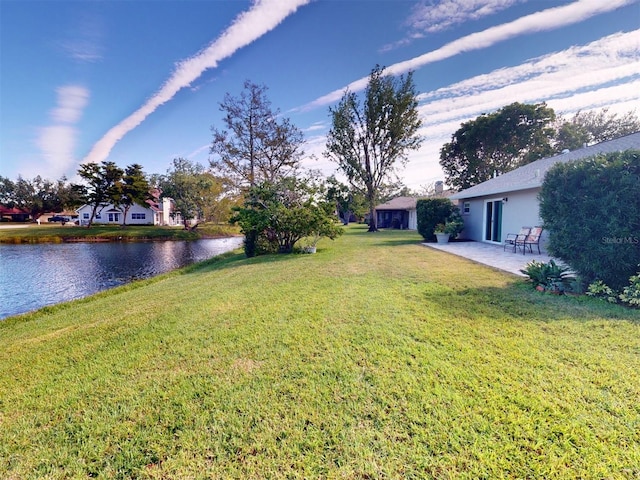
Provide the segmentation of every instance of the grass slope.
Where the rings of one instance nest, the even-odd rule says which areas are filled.
[[[234,255],[67,304],[0,322],[0,478],[638,478],[640,474],[640,341],[638,313],[588,299],[548,296],[534,291],[514,277],[422,246],[416,232],[388,231],[370,234],[358,225],[334,242],[321,241],[317,254],[246,258]]]

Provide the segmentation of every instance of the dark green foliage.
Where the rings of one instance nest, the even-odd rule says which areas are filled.
[[[96,214],[102,205],[111,201],[118,191],[121,184],[124,171],[113,162],[104,161],[100,164],[96,163],[81,164],[78,170],[78,174],[86,183],[83,193],[87,204],[92,206],[92,210],[90,218],[87,224],[87,228],[91,227],[95,218]]]
[[[569,272],[569,267],[557,265],[553,259],[548,263],[541,262],[533,260],[526,265],[525,268],[519,271],[528,276],[534,287],[541,286],[546,290],[551,290],[559,292],[564,292],[565,288],[571,280]]]
[[[436,239],[434,232],[436,225],[441,224],[446,224],[448,219],[457,209],[449,199],[433,198],[431,199],[422,199],[417,201],[417,223],[418,231],[426,241],[435,241]]]
[[[452,136],[452,140],[441,148],[440,163],[444,171],[447,183],[455,188],[462,190],[490,179],[496,174],[502,174],[538,159],[546,157],[553,153],[551,140],[555,134],[551,124],[555,119],[555,112],[544,103],[532,105],[517,103],[512,103],[491,114],[484,114],[471,121],[465,122]]]
[[[547,246],[549,253],[567,263],[588,284],[600,279],[617,291],[625,286],[640,262],[640,151],[629,150],[593,157],[583,161],[557,164],[547,173],[540,195],[540,213],[546,229],[550,231],[549,242]]]
[[[149,196],[150,185],[146,178],[141,165],[137,164],[133,164],[126,167],[118,189],[114,193],[111,200],[123,213],[123,218],[122,225],[126,225],[126,220],[127,214],[131,207],[136,203],[142,205]]]
[[[449,234],[451,239],[455,239],[462,231],[464,228],[464,221],[460,212],[456,206],[445,222],[444,232]]]
[[[640,270],[637,274],[629,278],[629,285],[625,287],[619,297],[623,303],[636,308],[640,308]]]
[[[282,178],[278,183],[264,182],[250,189],[243,207],[236,208],[236,213],[231,222],[238,223],[245,236],[245,254],[250,257],[266,253],[291,253],[296,242],[305,237],[314,237],[317,241],[319,237],[335,238],[343,232],[333,216],[334,204],[323,200],[318,188],[309,180],[293,178]]]
[[[418,102],[412,73],[396,77],[384,73],[384,68],[377,66],[371,72],[362,100],[354,92],[346,91],[337,107],[330,109],[332,127],[327,137],[325,156],[336,164],[347,178],[351,186],[365,196],[369,209],[369,231],[376,231],[375,207],[380,198],[381,189],[394,178],[397,168],[407,163],[409,151],[418,149],[422,141],[418,133],[421,123],[417,110]]]

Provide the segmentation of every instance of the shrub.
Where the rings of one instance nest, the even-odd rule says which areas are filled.
[[[445,224],[447,220],[456,208],[450,200],[437,198],[435,199],[422,199],[417,201],[417,226],[419,234],[423,237],[425,241],[435,241],[436,239],[434,232],[437,224]]]
[[[615,290],[620,290],[640,262],[640,150],[628,150],[593,157],[582,161],[557,164],[547,173],[540,194],[540,214],[549,233],[548,252],[565,262],[588,284],[601,280]]]
[[[589,285],[587,290],[586,295],[605,300],[610,303],[618,303],[618,294],[601,280],[597,280]]]
[[[464,222],[457,206],[452,212],[447,219],[445,223],[444,232],[449,234],[453,240],[462,232],[464,226]]]
[[[640,308],[640,270],[637,273],[629,278],[629,284],[623,288],[622,293],[617,292],[600,280],[596,281],[589,285],[587,295],[605,300],[610,303],[618,303],[619,301],[628,306],[635,308]]]
[[[333,212],[334,205],[319,199],[319,187],[305,179],[285,178],[276,183],[265,182],[252,188],[245,199],[244,206],[235,209],[236,213],[231,222],[239,224],[245,236],[245,254],[249,257],[272,252],[291,253],[296,242],[305,237],[313,237],[317,240],[321,237],[335,238],[343,232],[340,226],[336,224]]]
[[[527,275],[535,287],[540,286],[546,290],[550,290],[564,292],[572,278],[569,273],[569,267],[557,265],[553,259],[548,263],[532,260],[524,268],[520,270],[523,274]]]
[[[640,308],[640,271],[635,276],[631,276],[629,280],[630,284],[624,288],[622,293],[619,296],[623,303],[636,308]]]

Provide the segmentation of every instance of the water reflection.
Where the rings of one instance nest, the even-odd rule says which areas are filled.
[[[191,242],[89,243],[21,245],[0,245],[0,318],[25,312],[49,305],[82,297],[141,278],[146,278],[194,263],[237,248],[242,244],[242,238],[232,238],[200,240]]]

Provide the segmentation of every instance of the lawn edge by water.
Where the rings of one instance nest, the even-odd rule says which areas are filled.
[[[160,241],[183,240],[194,240],[206,238],[216,238],[240,235],[238,228],[230,225],[208,224],[200,224],[196,230],[186,230],[180,227],[170,227],[147,225],[128,225],[123,227],[118,225],[94,225],[90,228],[70,225],[65,226],[57,225],[44,225],[26,224],[19,228],[4,227],[0,229],[0,244],[43,243],[88,242],[131,241]]]

